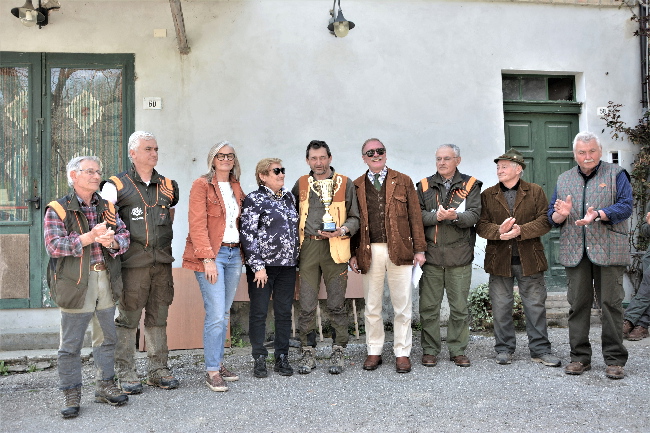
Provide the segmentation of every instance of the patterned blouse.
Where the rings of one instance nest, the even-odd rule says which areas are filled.
[[[277,195],[265,186],[260,186],[258,190],[248,194],[243,203],[240,224],[240,240],[247,264],[255,273],[267,266],[296,266],[299,252],[298,225],[298,217],[294,195],[283,188]]]

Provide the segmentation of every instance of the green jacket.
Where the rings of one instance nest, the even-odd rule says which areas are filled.
[[[456,169],[448,194],[444,186],[444,179],[437,173],[417,183],[417,192],[419,200],[427,244],[426,263],[438,266],[449,267],[457,267],[471,264],[473,260],[476,235],[474,227],[479,219],[481,211],[481,204],[480,191],[482,182],[470,176],[462,174]],[[464,209],[458,213],[458,219],[454,221],[446,220],[438,221],[436,215],[440,204],[447,209],[449,200],[460,195],[466,195],[463,201]]]

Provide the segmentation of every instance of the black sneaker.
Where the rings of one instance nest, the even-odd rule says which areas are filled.
[[[286,354],[280,354],[278,358],[275,359],[274,371],[278,373],[283,376],[293,376],[293,369],[290,364],[288,358]]]
[[[254,360],[254,364],[253,375],[258,378],[266,378],[268,375],[268,373],[266,365],[266,359],[264,355],[260,355]]]

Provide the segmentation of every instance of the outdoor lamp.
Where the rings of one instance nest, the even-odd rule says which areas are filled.
[[[340,0],[338,0],[339,4],[339,8],[335,19],[336,3],[337,0],[334,0],[333,8],[330,11],[331,18],[327,27],[329,31],[337,37],[344,37],[348,34],[349,30],[355,27],[354,23],[345,19],[342,12],[340,4]]]
[[[47,24],[47,9],[41,7],[41,2],[39,1],[39,7],[35,9],[32,3],[32,0],[26,0],[24,5],[20,7],[12,8],[11,13],[16,17],[20,19],[23,25],[30,27],[34,26],[38,23],[39,28]]]

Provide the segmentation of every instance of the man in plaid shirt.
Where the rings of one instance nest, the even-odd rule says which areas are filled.
[[[129,232],[112,205],[101,198],[97,193],[101,176],[101,161],[95,156],[82,156],[73,159],[68,163],[67,170],[68,183],[74,189],[70,194],[47,204],[44,220],[44,234],[46,250],[50,256],[48,271],[48,281],[52,298],[61,309],[61,341],[58,353],[58,365],[60,388],[64,392],[65,405],[60,411],[64,418],[76,417],[79,412],[82,382],[80,353],[86,330],[91,319],[95,315],[104,335],[102,344],[93,348],[93,358],[97,369],[95,401],[121,406],[129,400],[114,384],[114,354],[117,337],[114,323],[115,303],[122,289],[120,256],[128,249],[130,243]]]

